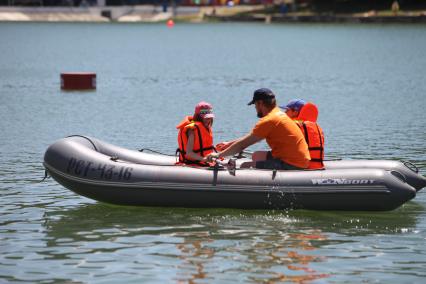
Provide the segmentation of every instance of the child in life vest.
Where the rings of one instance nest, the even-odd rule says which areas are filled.
[[[308,169],[324,169],[324,164],[323,162],[324,158],[324,136],[323,132],[321,128],[316,121],[318,116],[318,110],[315,104],[310,102],[306,102],[301,99],[292,99],[284,106],[279,107],[298,125],[302,132],[308,145],[309,150],[311,158]]]
[[[212,127],[214,116],[212,105],[206,102],[202,101],[195,106],[194,115],[192,116],[187,116],[175,127],[179,130],[178,137],[178,147],[177,151],[179,154],[179,163],[194,165],[207,166],[209,165],[205,157],[214,151]]]

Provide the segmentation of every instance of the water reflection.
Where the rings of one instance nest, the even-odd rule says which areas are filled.
[[[282,237],[270,237],[252,247],[250,254],[250,262],[262,272],[249,278],[256,282],[265,281],[264,277],[261,278],[257,275],[268,275],[266,283],[279,283],[283,282],[304,283],[307,281],[330,277],[329,273],[323,273],[315,268],[315,263],[327,261],[327,257],[323,256],[315,255],[315,251],[321,246],[320,243],[328,238],[319,231],[313,230],[309,230],[302,233],[282,233]],[[310,241],[317,240],[316,243]]]
[[[353,242],[357,236],[380,234],[399,234],[415,230],[417,214],[425,210],[420,204],[410,203],[400,209],[390,212],[335,212],[297,211],[279,212],[214,209],[144,208],[111,206],[100,204],[85,205],[68,211],[48,211],[45,216],[48,248],[46,257],[51,253],[57,259],[63,259],[65,264],[78,256],[83,263],[95,263],[101,271],[119,262],[122,255],[134,260],[127,268],[121,268],[144,279],[146,271],[160,268],[168,273],[157,279],[174,280],[180,283],[195,283],[214,280],[230,281],[236,279],[271,283],[286,282],[303,283],[318,279],[332,277],[320,264],[328,261],[329,256],[320,251],[323,247]],[[153,257],[156,261],[151,263]]]
[[[214,279],[213,275],[208,275],[205,266],[205,262],[211,262],[215,254],[215,249],[207,246],[214,241],[208,232],[198,232],[188,236],[182,235],[183,239],[182,243],[176,245],[180,252],[178,258],[182,260],[182,263],[178,267],[180,271],[189,271],[189,275],[179,272],[176,278],[180,283],[196,283],[200,280],[209,278],[212,280]],[[176,235],[181,235],[180,233]]]

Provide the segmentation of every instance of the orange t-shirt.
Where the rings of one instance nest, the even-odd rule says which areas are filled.
[[[264,138],[271,149],[271,153],[274,158],[278,158],[288,164],[302,168],[307,168],[310,160],[310,156],[307,144],[301,131],[294,121],[291,119],[276,106],[271,112],[258,121],[252,130],[252,134],[260,138]]]

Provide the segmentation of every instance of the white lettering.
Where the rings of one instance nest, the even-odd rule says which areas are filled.
[[[312,179],[312,184],[317,185],[331,185],[350,184],[348,185],[354,184],[352,185],[361,184],[374,184],[374,180],[363,179],[359,180],[339,179]]]

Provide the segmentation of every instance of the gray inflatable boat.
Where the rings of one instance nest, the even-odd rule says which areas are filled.
[[[209,208],[274,209],[352,210],[393,210],[416,196],[416,192],[426,186],[426,178],[419,174],[415,166],[410,163],[395,161],[356,160],[340,161],[327,161],[325,170],[286,171],[251,169],[240,169],[239,165],[248,158],[239,156],[223,162],[222,166],[206,168],[176,165],[176,157],[155,153],[131,150],[115,146],[90,137],[76,135],[59,140],[48,147],[44,157],[44,168],[58,183],[80,195],[102,202],[121,205]]]

